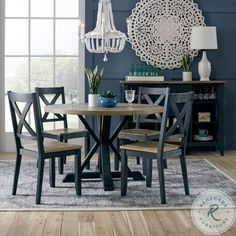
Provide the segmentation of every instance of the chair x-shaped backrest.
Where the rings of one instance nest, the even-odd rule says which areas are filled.
[[[168,128],[165,135],[165,140],[175,137],[177,138],[181,138],[181,144],[184,144],[185,141],[186,143],[189,127],[191,115],[193,94],[194,93],[190,92],[188,93],[171,93],[169,99],[169,111],[168,113],[174,116],[174,120],[172,124]]]
[[[46,107],[48,105],[53,105],[57,103],[59,101],[60,104],[64,104],[65,102],[65,98],[64,87],[54,87],[42,88],[36,87],[35,90],[38,100],[39,104],[41,99]],[[42,122],[52,122],[63,121],[64,123],[64,127],[67,128],[67,120],[66,115],[54,114],[54,116],[53,118],[49,118],[49,113],[47,112],[41,112],[43,113],[42,118]]]
[[[139,91],[138,103],[144,103],[152,105],[159,105],[164,106],[167,96],[165,96],[169,93],[170,89],[168,88],[153,88],[145,87],[141,87],[140,86]],[[137,117],[136,128],[139,128],[140,122],[153,123],[161,123],[162,119],[162,115],[158,113],[155,114],[151,116],[149,115],[145,115],[139,116]]]
[[[17,104],[17,102],[12,102],[12,106],[14,107],[15,112],[17,115],[19,119],[17,126],[17,136],[20,137],[24,136],[26,137],[30,137],[30,139],[35,137],[36,135],[35,131],[33,130],[26,120],[26,117],[30,110],[32,103],[26,103],[24,107],[22,113],[20,110]],[[29,135],[22,135],[23,127],[27,130]]]
[[[41,124],[39,119],[40,115],[40,111],[37,102],[35,93],[21,94],[23,93],[16,93],[9,91],[8,94],[9,101],[13,127],[16,144],[18,149],[22,147],[21,139],[22,141],[22,139],[42,141],[42,135],[41,133],[42,129]],[[33,112],[35,120],[35,132],[34,130],[27,121],[27,116],[30,112],[33,108]],[[22,108],[21,110],[19,107],[20,105]]]

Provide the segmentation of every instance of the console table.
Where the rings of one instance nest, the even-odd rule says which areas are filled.
[[[120,81],[122,97],[125,89],[133,89],[137,91],[140,86],[151,87],[170,87],[171,92],[181,92],[194,91],[194,99],[193,104],[192,117],[190,125],[189,135],[187,145],[188,150],[190,151],[194,149],[212,149],[219,150],[221,155],[224,156],[224,85],[227,81],[223,80],[199,81],[182,81],[178,80],[164,81],[144,81],[146,80],[138,81],[127,81],[123,80]],[[203,129],[207,130],[208,134],[209,140],[203,140],[204,138],[199,140],[198,135],[199,129]]]

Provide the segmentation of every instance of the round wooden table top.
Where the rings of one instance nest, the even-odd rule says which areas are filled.
[[[96,107],[89,107],[87,103],[77,103],[73,109],[72,108],[72,104],[63,104],[49,105],[45,107],[45,112],[60,114],[65,114],[86,115],[91,115],[112,116],[116,116],[114,115],[121,116],[119,115],[123,116],[142,115],[147,114],[162,113],[163,111],[163,107],[161,106],[145,104],[133,104],[130,106],[126,103],[118,103],[116,107],[112,108],[106,108],[98,106]]]

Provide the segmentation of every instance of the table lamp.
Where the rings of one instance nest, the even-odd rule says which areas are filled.
[[[203,50],[202,58],[200,62],[199,61],[198,69],[201,81],[209,81],[209,77],[211,73],[211,64],[208,60],[207,58],[206,51],[204,50],[211,49],[216,49],[218,48],[216,31],[216,27],[213,26],[209,27],[205,26],[201,26],[199,27],[194,27],[192,28],[190,49],[201,50]]]

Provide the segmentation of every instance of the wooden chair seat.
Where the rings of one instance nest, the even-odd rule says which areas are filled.
[[[134,128],[132,129],[127,129],[121,130],[121,131],[118,136],[118,138],[125,139],[133,140],[146,141],[152,139],[158,138],[160,133],[158,130],[143,129],[139,128]]]
[[[60,142],[52,141],[50,142],[44,142],[44,147],[45,153],[54,153],[66,151],[73,150],[81,149],[83,147],[79,145],[75,145],[70,143],[66,143]],[[24,146],[23,148],[26,150],[37,152],[38,152],[38,148],[37,143],[34,143],[25,145]]]
[[[141,142],[129,144],[121,145],[120,148],[121,149],[128,151],[137,151],[141,152],[152,153],[154,154],[158,152],[158,142],[154,141],[149,141],[145,142]],[[169,144],[170,143],[165,143],[164,148],[164,152],[172,151],[177,150],[179,149],[179,145]]]
[[[69,139],[76,138],[85,137],[88,132],[87,130],[83,130],[68,128],[64,128],[62,129],[46,130],[43,132],[44,136],[44,137],[49,138],[61,140],[59,139]]]
[[[180,145],[181,143],[181,138],[177,138],[173,139],[169,139],[165,142],[171,144]]]

